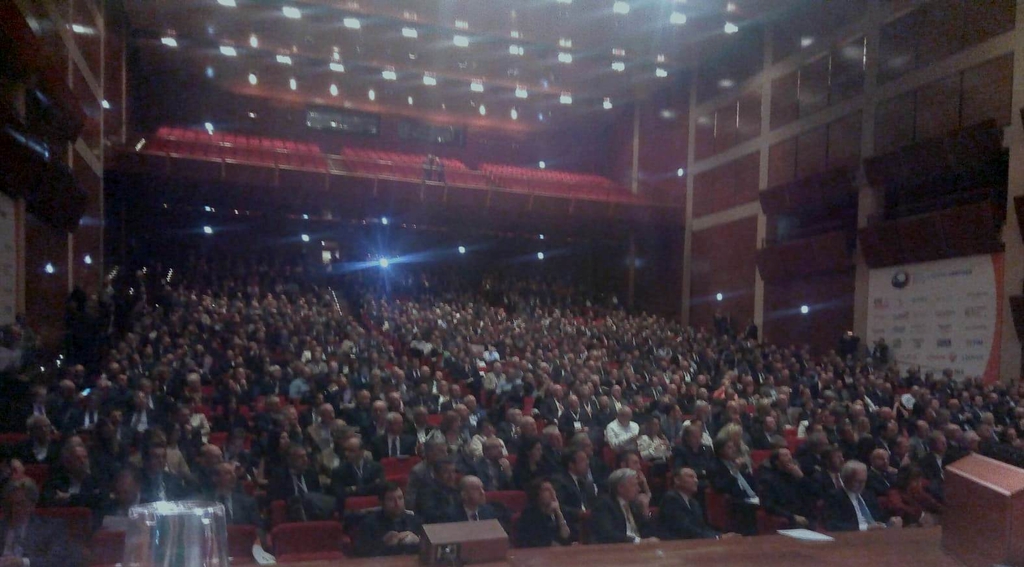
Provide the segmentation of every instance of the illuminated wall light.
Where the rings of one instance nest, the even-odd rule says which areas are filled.
[[[542,252],[538,252],[536,256],[537,256],[538,260],[544,260],[545,258],[545,254]]]
[[[524,88],[520,86],[517,86],[515,90],[515,97],[524,99],[528,98],[528,91]]]
[[[101,103],[102,108],[108,111],[111,107],[110,103],[105,98]]]
[[[559,4],[570,5],[572,4],[573,0],[557,0],[557,1]]]
[[[735,86],[735,82],[733,80],[729,79],[723,79],[718,82],[719,87],[724,89],[731,88]]]
[[[621,61],[615,61],[611,63],[611,68],[615,71],[619,72],[623,72],[625,69],[625,63]]]
[[[484,86],[482,82],[480,81],[472,81],[470,87],[472,92],[484,92]]]
[[[559,46],[563,48],[572,48],[573,44],[572,40],[569,38],[560,38],[559,41]]]
[[[223,55],[231,57],[237,56],[237,52],[235,48],[231,46],[220,46],[220,51]]]
[[[512,120],[518,120],[518,113],[517,109],[513,108],[512,108],[510,112],[510,116]]]
[[[456,20],[455,21],[455,27],[458,29],[468,29],[469,25],[467,21],[458,19]]]
[[[235,7],[237,6],[236,1],[237,0],[217,0],[220,5],[228,7]]]
[[[565,92],[561,92],[559,99],[559,103],[568,105],[572,103],[573,99],[571,93]]]
[[[545,235],[543,234],[539,234],[538,237],[541,240],[545,240]]]
[[[538,163],[538,167],[541,169],[546,169],[546,164],[543,160]]]
[[[259,42],[258,37],[254,34],[250,36],[249,43],[252,48],[258,48],[259,44]]]
[[[538,116],[538,121],[543,122],[545,121],[545,117],[543,113],[541,112],[542,113],[538,113],[537,118]]]
[[[800,43],[801,47],[804,48],[811,46],[815,41],[814,37],[809,36],[805,36],[801,38]]]
[[[663,63],[667,60],[664,54],[658,54],[656,57],[656,62],[659,63]]]
[[[613,4],[613,12],[617,14],[624,15],[628,14],[630,11],[630,4],[627,2],[619,0]]]
[[[213,67],[211,66],[207,66],[205,70],[205,73],[206,77],[211,79],[215,77],[215,71]]]
[[[428,74],[423,76],[423,84],[427,86],[436,86],[437,82],[436,77]]]
[[[609,110],[613,108],[613,105],[611,99],[607,97],[605,97],[603,101],[603,107],[605,110]]]
[[[800,312],[805,315],[809,313],[809,307],[806,305],[802,305],[800,308]]]
[[[204,123],[204,127],[208,133],[208,134],[212,135],[214,131],[214,127],[212,123],[208,122]]]
[[[559,52],[558,57],[558,61],[562,63],[569,64],[573,62],[573,57],[571,53],[563,52]]]
[[[418,32],[415,28],[407,27],[402,27],[402,33],[403,37],[414,39],[418,39]]]
[[[91,265],[93,264],[93,260],[91,256],[92,255],[86,254],[83,259],[83,262],[87,265]]]
[[[736,4],[733,2],[727,2],[726,9],[727,13],[733,13],[737,12],[738,8]]]
[[[510,37],[514,39],[520,39],[521,35],[519,31],[513,29],[510,33]]]
[[[72,24],[71,28],[74,33],[82,35],[96,35],[97,31],[95,28],[89,26],[85,26],[78,24]]]
[[[252,85],[254,86],[258,84],[258,78],[256,74],[252,73],[250,73],[248,77],[248,82]]]
[[[211,226],[204,226],[203,228],[203,232],[208,235],[209,235],[213,234],[213,230]]]
[[[523,47],[519,45],[513,44],[509,46],[509,51],[510,55],[519,56],[524,55],[525,51]]]
[[[486,116],[486,109],[485,105],[481,104],[478,108],[479,114],[482,116]]]
[[[44,267],[44,269],[45,273],[50,274],[54,274],[56,270],[55,269],[54,265],[51,263],[46,263]]]
[[[660,68],[656,68],[655,73],[656,77],[660,78],[664,78],[668,76],[668,72],[664,69],[659,67]]]
[[[338,46],[333,48],[332,57],[332,61],[339,62],[341,61],[341,58]]]
[[[389,219],[386,217],[381,217],[381,219],[380,220],[382,225],[387,226],[389,223]]]
[[[310,238],[308,234],[302,234],[301,236],[301,240],[304,242],[309,242],[310,240]]]
[[[389,267],[389,260],[386,258],[381,258],[378,262],[378,263],[381,268],[385,268],[385,269]]]
[[[726,34],[733,34],[739,32],[739,27],[735,24],[731,22],[726,22],[723,29]]]
[[[344,18],[343,23],[344,27],[351,29],[361,29],[361,23],[359,19],[350,17],[348,18]]]
[[[331,84],[329,90],[330,94],[335,97],[337,97],[339,92],[338,88],[336,84]]]
[[[372,89],[371,88],[368,92],[368,97],[370,101],[375,101],[376,97],[376,92]]]
[[[453,38],[453,42],[455,46],[460,47],[469,47],[469,38],[465,36],[461,35],[454,35]]]
[[[671,24],[678,25],[682,25],[687,23],[687,17],[684,13],[678,12],[673,12],[670,16],[669,20]]]
[[[345,67],[343,64],[335,62],[331,62],[329,65],[330,70],[336,72],[341,73],[345,73]]]
[[[721,294],[720,292],[716,294],[716,300],[718,301],[722,301],[724,297],[722,293]]]
[[[174,37],[168,37],[161,37],[161,43],[166,46],[174,48],[178,47],[178,43]]]
[[[302,15],[300,9],[296,7],[288,6],[284,6],[282,9],[283,14],[286,18],[293,19],[300,19]]]
[[[625,57],[626,53],[624,49],[622,48],[613,48],[612,51],[612,55],[616,57]]]
[[[289,81],[289,85],[290,89],[294,91],[295,90],[297,89],[297,82],[295,78],[291,78]]]
[[[685,169],[683,168],[679,168],[676,173],[678,177],[683,177],[685,174]]]
[[[397,80],[397,75],[393,68],[389,68],[382,71],[382,77],[386,80],[394,81]]]
[[[458,249],[457,248],[459,254],[464,254],[466,253],[466,249],[465,246],[459,246]]]
[[[410,106],[414,104],[414,100],[412,96],[408,96],[407,99],[408,105],[410,105]]]
[[[276,56],[276,62],[287,65],[292,65],[292,58],[287,55],[282,55],[280,54]]]

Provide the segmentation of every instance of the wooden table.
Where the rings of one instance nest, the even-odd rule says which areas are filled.
[[[943,552],[940,546],[941,528],[912,528],[858,533],[833,534],[837,541],[828,543],[808,543],[777,535],[739,538],[722,541],[706,540],[679,541],[637,545],[624,544],[579,546],[539,549],[511,549],[505,562],[486,564],[493,566],[532,567],[592,567],[638,565],[649,567],[718,567],[741,566],[770,567],[818,567],[825,566],[904,567],[911,565],[934,567],[962,567],[958,561]],[[415,556],[344,560],[346,567],[412,567],[419,564]],[[326,562],[293,564],[309,567],[326,567]]]

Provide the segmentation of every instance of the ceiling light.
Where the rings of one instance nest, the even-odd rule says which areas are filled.
[[[668,76],[668,72],[664,69],[659,67],[660,68],[656,68],[655,73],[656,77],[660,78],[664,78]]]
[[[248,77],[248,80],[250,84],[254,86],[258,84],[258,79],[256,74],[252,73],[250,73]]]
[[[540,169],[544,169],[546,168],[546,164],[544,161],[540,161],[538,165],[538,166]]]
[[[801,314],[805,314],[806,315],[809,311],[809,307],[806,305],[802,305],[800,308],[800,310]]]
[[[613,108],[613,105],[611,99],[607,97],[605,97],[603,101],[603,107],[605,110],[609,110]]]
[[[571,5],[573,0],[558,0],[556,1],[560,4]]]
[[[726,22],[723,29],[726,34],[733,34],[739,32],[739,27],[735,24],[731,22]]]
[[[573,57],[571,53],[563,52],[559,52],[558,57],[558,61],[562,63],[568,64],[573,62]]]
[[[301,12],[299,8],[290,6],[285,6],[281,9],[285,17],[291,19],[301,19]]]
[[[620,48],[613,48],[612,51],[612,55],[618,57],[625,57],[626,53],[624,49]]]
[[[368,97],[370,101],[374,101],[376,98],[376,94],[374,90],[372,89],[371,88],[368,92]]]
[[[166,46],[175,48],[178,47],[178,43],[174,37],[168,37],[161,37],[161,43]]]
[[[685,175],[685,171],[684,168],[680,168],[676,171],[678,177],[682,177]]]
[[[308,234],[302,234],[301,236],[301,240],[304,242],[309,242],[310,240],[310,238]]]
[[[513,120],[517,120],[518,118],[518,114],[517,109],[513,108],[512,108],[510,112],[510,116]]]
[[[469,47],[469,38],[465,36],[461,35],[455,35],[453,38],[453,42],[456,46],[461,47]]]
[[[486,109],[485,105],[481,104],[478,108],[479,114],[482,116],[486,116]]]
[[[344,18],[343,23],[344,27],[351,29],[361,29],[361,23],[359,19],[350,17],[348,18]]]
[[[331,84],[329,90],[330,94],[333,96],[338,96],[338,88],[336,84]]]
[[[220,46],[220,51],[223,55],[232,57],[237,56],[237,52],[235,48],[231,46]]]
[[[415,28],[407,27],[402,27],[402,33],[403,37],[414,39],[418,39],[418,32]]]
[[[678,12],[673,12],[670,16],[670,23],[677,25],[684,25],[687,21],[687,17],[684,13]]]
[[[335,62],[331,62],[329,65],[330,70],[341,73],[345,73],[345,68],[343,64]]]
[[[280,54],[276,56],[276,61],[279,63],[288,65],[292,65],[292,60],[290,56],[286,55],[280,55]]]
[[[528,98],[528,91],[524,88],[520,86],[517,86],[515,90],[515,96],[518,98],[524,98],[522,99]]]
[[[720,292],[716,294],[716,300],[718,301],[722,301],[724,297],[722,293]]]
[[[471,82],[470,89],[474,92],[484,92],[484,86],[482,81],[475,80]]]
[[[735,86],[735,82],[733,80],[729,79],[723,79],[718,82],[719,87],[724,89],[731,88]]]
[[[220,5],[228,7],[235,7],[237,6],[236,1],[237,0],[217,0]]]
[[[656,57],[656,62],[660,63],[664,63],[666,59],[665,55],[663,54],[658,54]]]
[[[509,48],[510,55],[516,55],[520,56],[524,55],[524,51],[525,51],[523,47],[515,44],[511,44]]]
[[[407,101],[409,105],[413,105],[414,104],[414,100],[412,96],[408,96],[407,99]]]
[[[437,86],[437,81],[435,77],[426,73],[423,77],[423,84],[429,86]]]
[[[727,13],[734,13],[738,10],[737,5],[733,2],[727,2],[726,9]]]
[[[459,246],[457,249],[459,253],[460,254],[464,254],[466,253],[466,249],[465,246]]]
[[[106,110],[109,110],[111,107],[110,102],[105,99],[101,101],[101,107]]]
[[[207,130],[208,134],[212,135],[214,131],[214,127],[212,123],[208,122],[204,123],[204,128]]]
[[[559,99],[560,104],[572,104],[572,97],[571,93],[567,92],[561,92]]]
[[[94,262],[90,254],[86,254],[83,259],[83,261],[86,265],[90,265]]]
[[[248,113],[248,117],[251,119],[256,119],[257,117],[257,113],[253,111],[249,111]]]
[[[520,32],[516,30],[512,30],[510,33],[510,37],[514,39],[519,39],[520,37]]]
[[[215,75],[215,71],[213,67],[211,66],[207,66],[205,70],[205,73],[206,77],[212,79]]]
[[[203,228],[203,232],[208,235],[209,235],[213,234],[213,230],[211,226],[204,226]]]
[[[625,63],[621,61],[615,61],[611,63],[611,68],[615,71],[619,72],[623,72],[625,69]]]
[[[386,217],[381,217],[380,221],[382,225],[388,226],[387,225],[389,224],[389,219]]]
[[[386,258],[381,258],[378,262],[379,266],[382,268],[388,268],[390,263],[388,259]]]
[[[674,110],[670,109],[662,109],[659,113],[660,117],[665,120],[672,120],[676,118],[678,114]]]
[[[544,122],[545,118],[544,114],[542,113],[538,113],[538,119],[540,122]]]
[[[297,89],[297,83],[295,78],[290,78],[289,81],[289,86],[292,91],[293,89],[293,91]]]
[[[559,41],[559,46],[563,48],[572,48],[573,44],[572,40],[569,38],[560,38]]]
[[[804,48],[811,46],[815,41],[814,37],[810,36],[805,36],[801,38],[800,43],[801,47]]]
[[[459,19],[455,20],[455,27],[459,29],[468,29],[468,22],[464,20],[460,20]]]
[[[94,28],[89,26],[85,26],[78,24],[72,24],[71,28],[74,33],[84,35],[95,35],[98,31]]]
[[[249,39],[249,43],[252,48],[258,48],[259,44],[258,37],[254,34],[252,34]]]
[[[538,260],[544,260],[545,256],[546,255],[542,252],[538,252],[536,256],[537,256]]]
[[[394,81],[397,80],[397,75],[394,68],[387,68],[382,71],[382,77],[386,80]]]
[[[54,265],[51,263],[46,263],[44,267],[44,271],[48,274],[52,274],[56,272]]]
[[[630,12],[630,6],[628,2],[623,1],[619,0],[613,4],[613,12],[617,14],[625,15]]]

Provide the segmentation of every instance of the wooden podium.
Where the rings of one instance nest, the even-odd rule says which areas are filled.
[[[505,559],[509,547],[508,536],[497,520],[483,520],[472,522],[459,522],[423,525],[425,535],[421,543],[420,561],[427,565],[455,565],[501,561]]]
[[[946,467],[944,475],[944,490],[947,508],[942,517],[942,547],[968,567],[988,567],[995,564],[1024,566],[1024,470],[980,455],[970,455]]]

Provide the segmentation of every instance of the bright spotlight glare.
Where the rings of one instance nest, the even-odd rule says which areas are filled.
[[[619,0],[621,1],[616,1],[613,5],[613,13],[624,15],[630,13],[630,6],[628,2],[623,1]]]
[[[310,240],[310,238],[308,234],[302,234],[301,237],[302,241],[305,242],[309,242]]]
[[[213,230],[211,226],[204,226],[203,228],[203,232],[208,235],[213,234]]]
[[[381,258],[378,263],[381,268],[388,268],[389,266],[389,260],[386,258]]]
[[[809,307],[806,305],[802,305],[800,308],[801,315],[802,314],[808,314],[809,312]]]
[[[295,7],[290,6],[286,6],[282,8],[283,15],[287,18],[292,19],[301,19],[301,13],[300,9]]]
[[[53,264],[51,263],[47,263],[44,267],[44,271],[48,274],[51,274],[55,273],[55,268]]]
[[[545,256],[546,255],[542,252],[538,252],[537,255],[538,260],[544,260]]]
[[[723,29],[726,34],[733,34],[739,32],[739,27],[735,24],[731,22],[726,22]]]
[[[719,292],[719,293],[716,294],[716,300],[718,301],[722,301],[724,296],[723,295],[723,294]]]
[[[83,260],[86,265],[90,265],[94,262],[91,256],[92,255],[86,254],[83,259]]]
[[[381,224],[387,226],[389,223],[389,219],[386,217],[382,217],[381,220]]]
[[[463,246],[459,246],[458,248],[458,252],[461,254],[465,254],[466,252],[466,248]]]

